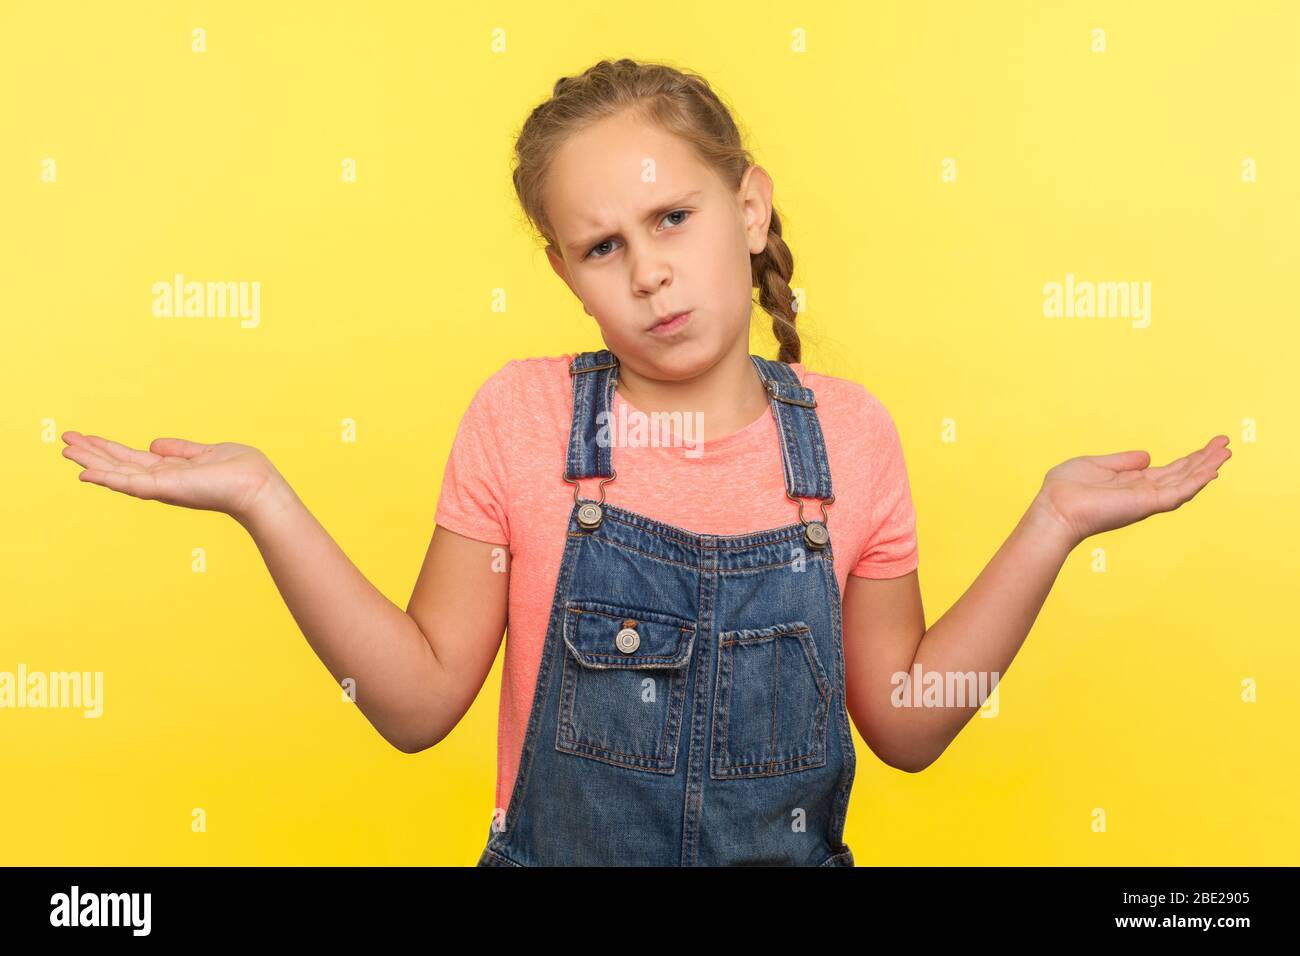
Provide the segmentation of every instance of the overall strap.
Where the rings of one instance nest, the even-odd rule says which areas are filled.
[[[788,497],[831,501],[834,497],[828,460],[813,390],[802,385],[790,364],[750,354],[751,358],[767,390],[781,441],[784,476]],[[609,348],[577,354],[569,367],[573,383],[573,412],[564,479],[613,476],[612,441],[597,441],[602,428],[610,428],[619,361]]]
[[[814,498],[829,502],[833,498],[831,476],[824,440],[816,410],[816,399],[813,390],[800,384],[797,374],[789,364],[751,354],[750,358],[755,364],[768,392],[782,444],[782,455],[787,495],[793,498]]]
[[[612,441],[598,442],[601,427],[610,428],[618,366],[618,360],[609,349],[579,353],[571,362],[570,371],[573,382],[573,412],[564,479],[573,480],[595,476],[613,477]]]

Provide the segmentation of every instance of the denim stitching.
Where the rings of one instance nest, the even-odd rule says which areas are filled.
[[[658,752],[654,755],[622,751],[579,738],[572,718],[576,708],[581,677],[588,668],[566,653],[563,670],[555,744],[556,750],[597,760],[616,766],[669,774],[675,774],[677,742],[680,738],[681,706],[679,698],[684,696],[686,676],[680,668],[659,667],[647,668],[668,672],[668,685],[664,718],[658,732]],[[567,606],[564,621],[564,642],[572,650],[581,656],[570,637],[575,637],[569,625],[575,609]],[[694,642],[693,638],[679,654],[684,661],[689,661]],[[642,612],[628,610],[627,616]],[[600,673],[611,668],[594,668]],[[603,613],[596,610],[577,613]],[[683,626],[680,631],[695,630]],[[593,675],[588,679],[600,679]]]
[[[843,834],[852,787],[856,774],[856,749],[852,738],[851,721],[847,709],[847,694],[843,694],[834,715],[840,737],[843,764],[841,772],[841,785],[836,796],[831,824],[831,835],[842,844]],[[837,580],[833,573],[828,575],[823,567],[822,574],[824,583],[833,598],[831,609],[832,626],[835,633],[842,634],[842,597]],[[834,656],[833,665],[835,686],[846,686],[846,664],[841,640],[833,644]]]
[[[632,545],[606,538],[598,538],[601,544],[642,555],[657,561],[683,568],[693,572],[702,571],[700,566],[687,564],[639,549]],[[741,576],[788,567],[790,562],[788,558],[771,564],[748,566],[737,568],[719,568],[715,573],[727,576]],[[805,561],[823,561],[830,558],[829,547],[822,549],[823,554],[805,556]],[[574,538],[583,537],[591,537],[590,533],[568,532],[568,537]]]
[[[726,631],[719,635],[719,661],[716,669],[715,712],[711,758],[711,776],[715,779],[724,779],[774,776],[801,770],[825,766],[828,746],[825,737],[834,687],[829,681],[817,655],[810,627],[802,622],[790,622],[765,627]],[[791,636],[797,639],[819,692],[819,701],[812,719],[811,750],[806,753],[761,763],[741,764],[727,761],[732,693],[734,683],[733,646],[774,642],[773,654],[779,655],[780,637]],[[775,751],[775,725],[779,701],[774,695],[772,712],[773,734],[769,749]],[[763,773],[744,772],[754,768],[765,768]],[[724,683],[726,687],[725,702],[721,693]]]
[[[493,848],[509,841],[530,776],[532,758],[536,751],[536,738],[539,731],[547,688],[553,676],[552,664],[555,654],[555,643],[559,637],[557,627],[563,618],[563,608],[559,597],[567,591],[576,563],[576,549],[565,547],[555,591],[556,596],[548,622],[534,694],[515,780],[502,830],[490,834],[488,847]],[[577,510],[576,504],[571,513],[571,521]]]

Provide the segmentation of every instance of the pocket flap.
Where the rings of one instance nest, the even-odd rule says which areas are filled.
[[[564,626],[564,640],[571,654],[586,667],[601,669],[672,669],[684,667],[690,659],[695,633],[695,624],[688,620],[664,613],[624,608],[598,602],[584,601],[567,603]],[[620,643],[619,635],[626,630],[631,632]]]

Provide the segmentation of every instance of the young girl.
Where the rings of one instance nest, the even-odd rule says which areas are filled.
[[[78,477],[137,497],[228,513],[249,530],[299,627],[334,677],[355,680],[357,706],[387,740],[408,754],[433,746],[457,725],[489,673],[509,618],[500,712],[497,805],[480,865],[854,865],[842,837],[855,765],[853,727],[887,764],[915,773],[933,762],[983,702],[981,698],[914,708],[913,671],[965,676],[1005,674],[1070,550],[1088,536],[1179,507],[1212,479],[1229,455],[1226,435],[1166,466],[1151,468],[1143,450],[1075,458],[1053,468],[1010,536],[957,604],[927,631],[918,587],[915,524],[901,445],[890,414],[865,387],[803,368],[789,280],[793,271],[767,172],[753,163],[726,108],[702,78],[662,66],[619,59],[562,79],[521,128],[513,184],[555,270],[599,326],[605,349],[510,361],[480,388],[461,422],[445,473],[432,541],[406,613],[380,594],[349,561],[262,452],[246,445],[157,438],[146,452],[67,431],[64,454],[85,468]],[[749,353],[754,287],[781,349],[775,361]]]

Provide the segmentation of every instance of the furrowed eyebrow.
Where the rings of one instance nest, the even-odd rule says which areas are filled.
[[[643,217],[643,222],[659,218],[700,194],[703,189],[696,189],[680,195],[670,202],[658,206]],[[607,232],[603,231],[570,243],[566,247],[573,252],[585,252],[603,240]]]

